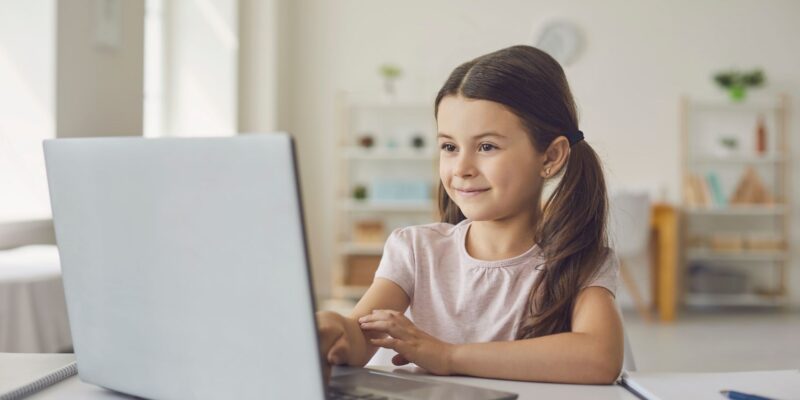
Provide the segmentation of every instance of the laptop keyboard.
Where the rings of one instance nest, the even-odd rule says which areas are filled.
[[[389,398],[385,396],[381,395],[372,394],[361,391],[347,391],[340,388],[336,388],[332,389],[329,389],[328,395],[330,400],[388,400]]]

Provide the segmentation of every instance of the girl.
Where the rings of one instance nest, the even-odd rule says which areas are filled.
[[[503,379],[590,384],[612,384],[620,372],[623,359],[623,329],[615,303],[618,263],[606,240],[607,195],[599,159],[578,129],[576,107],[560,65],[546,53],[528,46],[513,46],[480,57],[455,68],[439,92],[434,105],[440,150],[439,206],[443,222],[394,230],[388,239],[374,281],[348,318],[332,312],[317,313],[322,353],[330,364],[364,366],[380,346],[397,351],[392,363],[402,365],[411,362],[436,375],[458,374]],[[560,179],[542,206],[543,185],[556,177]]]

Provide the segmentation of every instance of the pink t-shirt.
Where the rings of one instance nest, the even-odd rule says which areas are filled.
[[[401,228],[393,231],[386,242],[382,259],[374,277],[388,279],[399,285],[408,295],[411,300],[407,314],[419,328],[443,341],[454,343],[469,343],[513,340],[526,309],[529,293],[544,261],[535,245],[523,254],[509,259],[493,261],[484,261],[473,258],[466,251],[465,240],[470,221],[466,220],[457,225],[439,223]],[[601,286],[616,294],[619,264],[613,251],[594,278],[587,286]]]

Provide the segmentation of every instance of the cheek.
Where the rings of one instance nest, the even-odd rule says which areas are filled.
[[[447,162],[443,160],[440,160],[439,165],[439,177],[442,182],[447,187],[452,175],[450,172],[450,170],[449,166]]]
[[[505,196],[508,199],[528,197],[535,192],[535,188],[542,184],[541,179],[539,178],[534,166],[530,163],[508,160],[509,162],[498,163],[487,167],[484,172],[492,184],[504,188]]]
[[[440,181],[444,187],[445,191],[452,200],[454,197],[453,193],[452,193],[450,188],[452,179],[452,175],[451,170],[448,164],[444,161],[440,161],[439,168],[439,175]]]

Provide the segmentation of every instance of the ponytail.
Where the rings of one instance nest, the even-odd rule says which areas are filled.
[[[598,271],[608,254],[606,229],[607,207],[607,195],[601,166],[596,153],[584,140],[572,146],[563,177],[544,205],[541,221],[536,230],[536,239],[546,263],[540,272],[529,295],[527,313],[517,333],[517,339],[530,338],[571,331],[572,312],[578,293]]]

